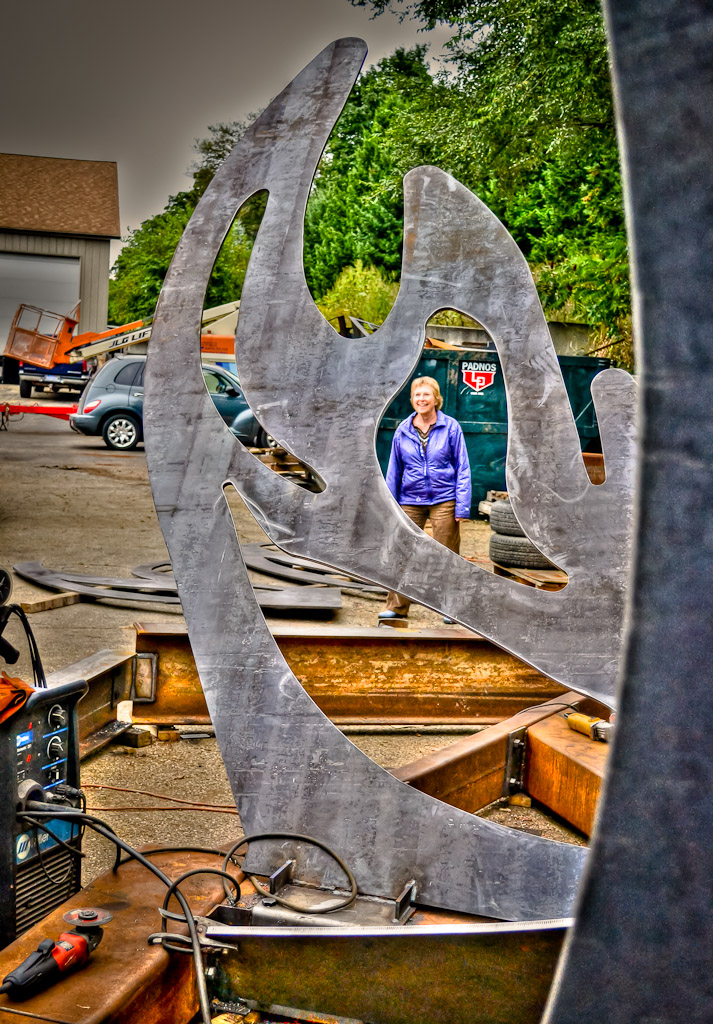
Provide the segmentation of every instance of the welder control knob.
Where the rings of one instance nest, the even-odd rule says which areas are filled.
[[[100,908],[79,908],[67,912],[63,916],[64,921],[75,926],[77,930],[98,928],[102,927],[112,920],[113,916],[110,912]]]
[[[51,727],[58,729],[64,727],[67,723],[67,713],[61,705],[55,703],[48,712],[48,722]]]
[[[50,760],[57,760],[64,754],[64,747],[62,741],[59,736],[54,736],[49,741],[47,748],[47,755]]]

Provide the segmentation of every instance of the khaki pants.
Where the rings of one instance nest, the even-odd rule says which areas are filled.
[[[455,500],[430,506],[420,505],[402,505],[401,507],[406,514],[419,528],[423,529],[430,516],[432,531],[434,539],[456,553],[460,552],[460,523],[455,520]],[[410,600],[394,592],[389,592],[387,597],[386,610],[393,611],[400,615],[407,615],[410,607]]]

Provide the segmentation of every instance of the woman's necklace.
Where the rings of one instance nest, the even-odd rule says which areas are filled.
[[[432,420],[426,421],[422,418],[420,414],[416,413],[413,419],[413,423],[416,429],[421,433],[428,433],[430,429],[437,421],[437,414]]]
[[[419,436],[424,452],[425,452],[427,447],[431,426],[434,424],[428,424],[425,430],[421,429],[421,427],[416,424],[414,419],[414,425],[417,432]]]

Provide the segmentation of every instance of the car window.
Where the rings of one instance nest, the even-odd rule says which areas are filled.
[[[220,373],[223,377],[227,377],[231,385],[237,388],[241,385],[237,375],[225,367],[220,367]]]
[[[203,374],[208,392],[214,394],[223,394],[228,387],[232,386],[232,382],[212,371],[203,369]]]
[[[114,381],[116,384],[127,385],[131,385],[134,381],[137,375],[137,371],[143,368],[144,364],[133,362],[123,366],[115,376]]]
[[[101,382],[105,386],[113,381],[114,375],[117,371],[116,360],[110,358],[99,370],[93,380],[93,383]]]
[[[136,386],[143,386],[144,382],[144,378],[146,363],[142,362],[140,365],[140,369],[136,379],[133,384]]]

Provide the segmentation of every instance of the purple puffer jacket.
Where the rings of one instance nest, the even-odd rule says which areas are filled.
[[[456,501],[455,518],[468,518],[470,513],[471,495],[471,477],[468,457],[462,429],[457,421],[438,410],[436,423],[430,429],[428,445],[425,454],[418,434],[413,425],[414,413],[401,423],[395,431],[386,478],[389,490],[400,505],[433,505],[452,500]]]

